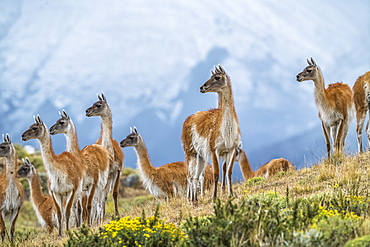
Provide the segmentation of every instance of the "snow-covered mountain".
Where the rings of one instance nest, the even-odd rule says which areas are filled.
[[[296,83],[294,76],[306,66],[306,58],[313,57],[322,69],[327,82],[344,81],[352,86],[358,76],[370,70],[369,16],[370,4],[365,1],[283,1],[230,1],[226,3],[218,1],[112,1],[42,1],[0,0],[0,133],[9,132],[14,141],[22,144],[20,134],[33,123],[33,115],[40,114],[49,127],[58,117],[58,110],[66,109],[76,124],[81,146],[93,143],[100,134],[100,119],[85,117],[84,110],[96,101],[96,94],[104,92],[113,111],[114,126],[113,135],[119,142],[128,134],[130,126],[137,126],[147,144],[152,161],[157,166],[183,158],[180,136],[183,120],[194,112],[215,107],[217,96],[213,94],[199,94],[199,87],[207,80],[214,65],[221,64],[232,78],[236,108],[241,126],[243,145],[255,169],[272,158],[279,156],[290,158],[300,167],[318,161],[308,157],[309,147],[318,143],[317,153],[324,154],[323,138],[313,97],[313,82]],[[61,135],[52,138],[56,151],[61,153],[66,143]],[[125,149],[127,166],[134,166],[136,159],[133,149]],[[348,140],[351,151],[357,149],[353,124]],[[26,143],[38,147],[37,141],[30,141]],[[291,140],[295,140],[293,145],[284,145]]]

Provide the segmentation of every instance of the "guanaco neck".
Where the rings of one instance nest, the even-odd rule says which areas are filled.
[[[102,120],[101,129],[101,137],[100,137],[102,141],[101,144],[104,148],[105,147],[112,155],[114,152],[112,141],[112,115],[110,109],[106,115],[102,116],[101,115]]]
[[[224,88],[223,88],[221,92],[218,92],[218,108],[222,110],[222,112],[223,116],[228,115],[237,122],[239,122],[238,121],[234,104],[233,94],[230,80],[227,76],[228,84],[228,86]]]
[[[79,147],[77,134],[75,126],[72,120],[70,118],[69,120],[69,127],[65,135],[66,139],[67,147],[67,151],[70,152],[75,155],[79,155],[80,151],[80,147]]]
[[[18,168],[17,161],[16,151],[13,146],[12,148],[12,152],[11,155],[10,155],[5,158],[6,176],[9,182],[10,181],[15,181],[17,176],[17,172],[16,172]]]
[[[317,75],[313,80],[315,88],[314,91],[316,103],[318,105],[327,106],[327,97],[325,92],[325,88],[324,79],[320,68],[318,66],[317,68]]]
[[[241,168],[242,172],[242,174],[245,180],[247,180],[255,176],[255,172],[253,171],[251,167],[248,159],[244,151],[242,150],[241,149],[239,156],[239,164]]]
[[[44,134],[42,137],[38,138],[40,142],[41,151],[42,155],[43,162],[46,169],[47,170],[50,172],[50,169],[55,159],[55,154],[53,149],[52,146],[51,138],[47,127],[44,124]]]
[[[32,199],[36,205],[37,204],[39,204],[36,202],[40,202],[40,199],[44,199],[45,197],[44,193],[43,193],[41,185],[39,175],[38,177],[37,171],[36,173],[31,176],[32,177],[27,177],[27,179],[30,185],[30,190]]]
[[[240,137],[240,129],[238,120],[235,108],[231,84],[227,76],[228,82],[228,86],[222,89],[222,91],[218,93],[219,103],[219,108],[222,112],[222,116],[220,134],[225,141],[225,148],[231,149],[235,149],[235,143],[240,141],[234,139]]]
[[[140,137],[137,145],[135,145],[135,150],[137,155],[138,163],[138,167],[141,173],[145,174],[149,174],[151,172],[149,171],[155,170],[155,168],[151,163],[146,146],[142,138]]]

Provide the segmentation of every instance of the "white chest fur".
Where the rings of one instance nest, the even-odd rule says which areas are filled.
[[[35,203],[34,198],[32,198],[32,204],[37,217],[38,221],[42,227],[45,227],[46,225],[46,223],[41,215],[39,210],[36,204]]]
[[[65,173],[58,169],[56,169],[52,166],[46,167],[48,169],[47,170],[50,182],[50,190],[56,193],[61,195],[66,194],[74,189],[72,184]]]
[[[333,126],[338,124],[341,119],[343,119],[343,118],[342,114],[330,108],[320,104],[321,105],[318,105],[319,116],[322,121],[328,126]]]
[[[193,126],[191,132],[192,130],[192,144],[197,153],[206,160],[210,153],[209,142],[209,137],[204,137],[199,135],[196,130],[196,126]]]
[[[8,185],[6,189],[6,197],[4,202],[2,206],[3,212],[5,215],[10,214],[12,213],[14,209],[18,209],[21,206],[22,202],[20,197],[20,193],[17,186],[15,181],[13,179],[11,177]]]
[[[140,159],[138,159],[138,166],[140,173],[142,177],[144,187],[155,197],[157,198],[160,197],[167,196],[167,194],[157,186],[151,178],[146,174],[142,167],[142,165]]]
[[[220,132],[220,134],[216,141],[216,149],[220,150],[220,152],[226,151],[227,152],[231,149],[235,149],[240,142],[240,138],[239,128],[238,124],[236,120],[232,115],[230,111],[226,111],[223,116],[222,121]]]

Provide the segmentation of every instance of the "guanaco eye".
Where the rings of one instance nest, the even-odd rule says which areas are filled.
[[[61,125],[64,125],[65,122],[63,121],[59,121],[60,126]]]
[[[219,76],[215,76],[216,81],[217,80],[220,80],[221,77]]]
[[[1,146],[0,148],[2,149],[6,149],[6,147],[5,146]]]
[[[38,128],[37,127],[33,127],[32,130],[37,130]]]
[[[312,69],[307,69],[307,72],[310,73],[312,72]]]
[[[103,105],[99,103],[100,104],[96,104],[96,107],[99,108]]]

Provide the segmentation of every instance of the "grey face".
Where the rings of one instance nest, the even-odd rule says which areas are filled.
[[[26,164],[25,164],[21,166],[20,167],[18,170],[18,175],[20,178],[27,177],[28,177],[31,171],[31,166],[30,166]]]
[[[296,80],[300,82],[307,80],[313,80],[318,77],[317,76],[318,68],[316,62],[315,62],[312,57],[311,59],[307,59],[308,66],[301,72],[296,76]]]
[[[314,79],[316,75],[315,75],[317,67],[313,65],[309,65],[301,72],[296,76],[296,80],[299,82],[301,82],[306,80],[310,80]]]
[[[25,141],[32,139],[36,139],[42,135],[43,133],[43,127],[41,123],[35,123],[29,127],[22,135],[22,140]]]
[[[108,107],[106,102],[101,100],[99,100],[86,110],[86,115],[87,117],[96,116],[100,116],[105,114],[107,107]]]
[[[219,91],[222,87],[226,86],[226,76],[222,74],[216,74],[214,75],[200,87],[200,92],[202,93],[211,92],[215,92]]]
[[[205,82],[200,88],[200,92],[202,93],[211,92],[216,92],[220,91],[220,89],[226,86],[227,86],[227,76],[223,68],[219,65],[217,68],[216,66],[213,72],[212,70],[212,75],[210,79]]]
[[[36,172],[34,167],[28,158],[28,157],[24,159],[22,157],[23,164],[18,170],[18,177],[32,177]]]
[[[135,133],[132,133],[128,135],[125,139],[120,142],[120,145],[122,148],[132,146],[138,145],[137,144],[139,140],[139,135]]]
[[[6,142],[4,142],[0,144],[0,157],[4,157],[8,156],[12,153],[12,149],[11,145],[13,144]]]
[[[66,133],[67,130],[69,126],[69,121],[66,119],[62,117],[63,118],[58,119],[54,125],[50,127],[50,134],[53,135],[61,133]]]

